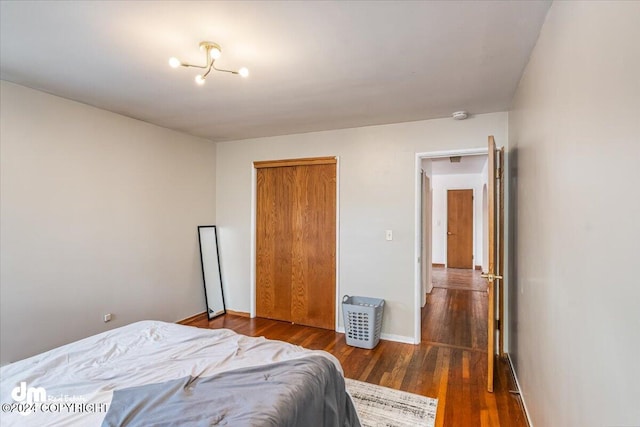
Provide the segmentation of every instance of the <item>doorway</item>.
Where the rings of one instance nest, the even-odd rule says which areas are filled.
[[[452,260],[455,267],[463,266],[472,274],[483,264],[483,238],[482,222],[484,218],[482,203],[482,190],[486,177],[487,148],[424,153],[416,154],[416,230],[423,230],[430,228],[432,239],[431,245],[425,245],[422,239],[425,233],[420,233],[416,236],[415,297],[417,302],[414,334],[417,342],[421,342],[422,326],[422,307],[437,279],[434,275],[434,266],[445,267]],[[471,194],[471,230],[470,234],[471,250],[466,249],[464,264],[460,264],[446,253],[449,245],[448,239],[447,196],[449,190],[472,190],[466,194],[467,200]],[[425,176],[432,187],[424,191]],[[425,216],[430,216],[430,227],[424,226]],[[424,197],[431,196],[431,200],[425,202]],[[424,278],[429,278],[430,283],[424,283]],[[428,254],[423,250],[427,246]],[[474,180],[470,185],[472,175]],[[428,205],[431,209],[425,209]]]
[[[443,337],[457,337],[459,333],[466,334],[468,328],[461,330],[453,325],[456,319],[466,317],[466,313],[459,313],[460,301],[449,300],[459,293],[474,294],[480,298],[479,302],[486,305],[487,317],[487,334],[484,340],[487,350],[487,391],[493,392],[496,345],[496,334],[499,334],[499,355],[503,355],[503,325],[505,321],[503,312],[504,291],[503,278],[504,230],[503,226],[504,220],[503,200],[504,186],[504,148],[496,148],[494,136],[488,136],[487,154],[482,160],[482,169],[480,185],[475,192],[480,195],[478,209],[474,212],[489,212],[480,221],[479,226],[474,226],[474,234],[481,233],[484,229],[481,222],[488,221],[489,248],[485,255],[488,261],[488,272],[480,274],[477,270],[484,262],[482,255],[478,257],[480,264],[471,269],[461,269],[445,268],[445,286],[436,286],[438,295],[431,295],[427,300],[424,313],[428,315],[430,306],[437,307],[438,300],[449,306],[459,307],[453,314],[455,320],[442,322],[437,319],[427,320],[425,337],[421,341],[433,339],[440,332]],[[434,185],[433,211],[437,212],[437,204],[435,199],[441,191],[436,191],[435,164],[447,164],[443,158],[448,156],[451,163],[461,163],[461,153],[441,152],[416,155],[416,172],[428,162],[431,168]],[[473,282],[464,281],[467,289],[450,289],[449,273],[469,271],[473,275],[486,279],[486,290],[474,290]],[[485,238],[480,234],[475,238],[474,253],[483,253]],[[416,336],[420,336],[422,324],[419,317],[416,321]],[[454,192],[447,191],[448,202],[455,204]],[[436,244],[438,240],[434,238],[434,263],[426,268],[433,268],[436,264]],[[467,313],[475,313],[477,306],[473,303],[468,309]],[[418,290],[418,265],[420,257],[416,266],[416,290]],[[480,157],[478,152],[472,154],[467,152],[468,158]],[[441,225],[434,213],[434,228]],[[440,327],[442,331],[433,331],[428,328],[433,326]],[[417,218],[421,213],[416,208],[416,224],[421,218]],[[461,177],[452,180],[460,184]],[[417,206],[419,197],[422,192],[417,193]],[[447,236],[455,234],[448,230]],[[472,344],[478,341],[471,339]]]

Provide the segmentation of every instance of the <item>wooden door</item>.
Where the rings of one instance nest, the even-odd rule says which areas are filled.
[[[468,190],[448,190],[447,195],[447,268],[456,268],[473,269],[473,190]]]
[[[503,177],[504,149],[496,149],[494,137],[489,135],[488,150],[488,213],[487,217],[488,225],[488,271],[481,275],[488,280],[488,338],[487,357],[488,361],[487,374],[487,391],[493,392],[495,356],[496,352],[496,330],[499,330],[500,343],[500,352],[503,348],[503,318],[504,309],[500,308],[497,313],[496,307],[503,307],[503,290],[504,224]]]
[[[256,312],[257,316],[334,330],[335,322],[335,305],[336,187],[336,158],[316,159],[302,159],[272,162],[254,162],[257,170],[256,228]]]
[[[294,221],[294,230],[292,254],[292,285],[291,320],[295,323],[329,329],[335,329],[335,311],[336,299],[335,295],[336,203],[336,163],[331,164],[296,166]]]
[[[292,252],[294,236],[293,223],[294,186],[295,170],[291,167],[257,169],[256,214],[256,316],[273,319],[291,321],[291,298]]]

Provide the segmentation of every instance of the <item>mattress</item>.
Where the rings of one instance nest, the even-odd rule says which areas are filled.
[[[345,390],[341,366],[336,358],[326,352],[306,349],[287,343],[241,335],[226,329],[209,330],[156,321],[142,321],[96,335],[0,368],[0,396],[2,403],[1,425],[39,426],[54,425],[174,425],[293,426],[297,425],[360,426],[352,401]]]

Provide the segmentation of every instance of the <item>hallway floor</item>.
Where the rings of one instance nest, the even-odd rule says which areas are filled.
[[[405,344],[383,340],[375,349],[367,350],[346,346],[344,335],[332,331],[297,325],[286,322],[227,314],[209,321],[204,318],[190,322],[192,326],[215,328],[228,328],[249,336],[258,336],[290,342],[308,348],[328,351],[338,358],[344,369],[346,377],[439,399],[436,426],[509,426],[526,427],[527,423],[518,397],[508,392],[515,388],[507,361],[497,360],[494,394],[486,392],[486,338],[487,300],[478,271],[434,269],[434,288],[422,310],[422,341],[420,345]]]

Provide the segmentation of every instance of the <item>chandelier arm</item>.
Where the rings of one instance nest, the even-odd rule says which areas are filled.
[[[238,71],[234,71],[230,70],[216,68],[212,63],[212,67],[215,71],[224,72],[235,74],[239,74],[239,72]]]
[[[190,64],[182,63],[180,64],[182,67],[189,68],[194,68],[205,69],[209,68],[206,66],[202,66]]]
[[[203,79],[207,77],[210,73],[213,67],[214,70],[216,68],[214,67],[213,66],[213,59],[209,61],[209,64],[207,68],[207,71],[202,75]],[[207,54],[208,56],[208,52],[207,50]],[[203,68],[205,68],[204,66]]]

